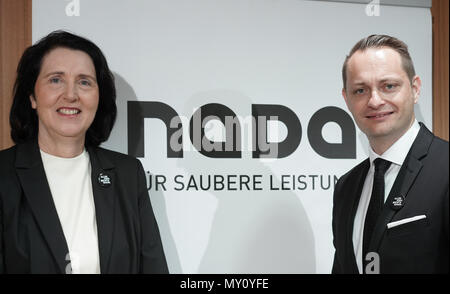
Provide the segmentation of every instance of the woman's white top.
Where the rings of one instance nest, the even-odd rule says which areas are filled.
[[[56,209],[64,234],[69,249],[69,253],[66,257],[67,262],[66,273],[81,274],[96,274],[100,273],[98,241],[94,199],[93,197],[91,177],[91,168],[89,156],[85,149],[80,155],[73,158],[63,158],[51,155],[40,150],[45,172]]]

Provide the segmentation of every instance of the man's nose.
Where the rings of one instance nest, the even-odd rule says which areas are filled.
[[[385,102],[384,100],[376,89],[375,89],[371,91],[371,95],[368,102],[368,106],[372,108],[376,108],[380,107],[380,106],[385,104]]]

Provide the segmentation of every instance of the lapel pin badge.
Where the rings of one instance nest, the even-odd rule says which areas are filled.
[[[391,203],[391,207],[393,210],[397,210],[401,209],[404,205],[405,198],[401,195],[396,197],[395,196]]]
[[[98,183],[103,187],[109,187],[111,184],[111,179],[109,175],[105,173],[100,173],[98,176]]]

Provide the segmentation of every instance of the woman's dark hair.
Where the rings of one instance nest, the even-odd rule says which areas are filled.
[[[117,110],[115,101],[116,97],[116,92],[113,75],[109,69],[106,59],[100,49],[92,42],[79,36],[63,31],[58,30],[51,33],[40,40],[35,44],[27,48],[20,59],[17,69],[17,77],[14,85],[13,96],[13,101],[10,114],[11,135],[12,139],[16,144],[26,142],[37,137],[38,131],[38,119],[36,111],[32,108],[30,100],[30,95],[34,95],[34,89],[37,78],[40,72],[43,59],[51,50],[58,48],[65,48],[82,51],[89,55],[92,60],[95,67],[97,83],[99,90],[99,102],[97,111],[93,122],[87,131],[85,141],[85,146],[97,146],[108,139],[115,121]]]

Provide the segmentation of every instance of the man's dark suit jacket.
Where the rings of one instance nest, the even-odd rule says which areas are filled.
[[[37,142],[32,141],[25,144],[20,144],[0,152],[0,273],[65,273],[70,269],[67,245],[48,184]],[[99,148],[88,148],[92,173],[92,185],[97,224],[100,264],[101,273],[168,273],[168,270],[157,224],[154,216],[146,187],[145,174],[140,161],[130,156]],[[101,186],[98,177],[101,172],[111,179],[111,185]]]
[[[420,130],[399,172],[376,225],[370,244],[369,252],[375,252],[379,254],[380,273],[449,273],[449,143],[434,136],[422,123]],[[358,273],[353,244],[353,224],[364,182],[370,166],[369,160],[367,159],[340,178],[335,187],[332,225],[334,238],[335,254],[332,273]],[[416,216],[425,214],[426,218],[387,229],[388,223]],[[404,206],[397,210],[392,204],[394,197],[404,196]]]

